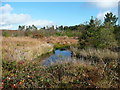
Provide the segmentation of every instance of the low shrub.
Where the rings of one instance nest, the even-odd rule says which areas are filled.
[[[7,37],[9,37],[11,35],[7,32],[2,32],[2,36]]]
[[[4,70],[2,78],[2,84],[4,88],[4,89],[11,88],[119,88],[119,83],[118,81],[120,80],[118,74],[117,72],[116,74],[116,68],[118,68],[118,66],[114,61],[109,63],[109,64],[104,67],[103,66],[105,65],[100,65],[94,66],[87,64],[83,64],[79,62],[77,62],[71,63],[71,62],[59,64],[55,64],[52,66],[48,67],[40,66],[41,65],[37,62],[39,61],[28,61],[30,62],[25,62],[21,64],[19,63],[21,62],[15,63],[11,63],[11,66],[7,64],[9,64],[9,62],[3,62],[4,64],[3,68]],[[13,70],[16,65],[16,71],[13,72]],[[13,69],[8,69],[11,67],[13,67]]]
[[[32,37],[33,35],[32,36],[32,31],[28,30],[29,31],[25,31],[25,36],[27,36]]]

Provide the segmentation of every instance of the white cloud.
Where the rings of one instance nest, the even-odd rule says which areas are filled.
[[[115,14],[118,18],[118,12],[117,11],[113,11],[113,13],[111,10],[107,10],[109,11],[106,11],[98,13],[97,17],[98,19],[103,20],[105,16],[105,14],[112,12],[114,16]]]
[[[33,25],[33,24],[37,26],[37,27],[48,26],[54,25],[55,24],[51,21],[45,20],[34,20],[30,15],[26,14],[20,14],[12,13],[13,9],[9,4],[7,4],[5,5],[1,7],[0,6],[0,11],[2,11],[2,14],[0,14],[0,21],[1,19],[0,24],[0,29],[11,29],[14,27],[12,26],[21,25]],[[17,27],[16,28],[17,30]]]
[[[32,20],[28,22],[27,21],[26,25],[33,25],[33,24],[38,27],[49,26],[54,25],[54,22],[53,21],[43,20]]]
[[[96,0],[96,2],[95,3],[98,8],[105,9],[110,9],[118,6],[118,0],[106,0],[100,1]]]
[[[105,16],[105,14],[110,13],[108,12],[112,12],[114,15],[118,16],[118,12],[117,8],[118,4],[118,0],[103,0],[105,1],[101,1],[95,2],[95,3],[98,8],[100,8],[101,12],[99,14],[98,12],[97,18],[101,20],[103,20]],[[115,8],[117,9],[113,11],[113,8]],[[98,0],[96,0],[96,1],[97,1]]]
[[[31,18],[31,16],[26,14],[22,14],[8,13],[2,13],[2,16],[0,18],[2,21],[2,23],[7,24],[16,24],[23,23],[30,20]]]
[[[2,11],[2,13],[9,13],[14,9],[8,4],[5,5],[1,7],[0,6],[0,11]]]
[[[110,12],[111,11],[104,11],[106,12],[102,12],[98,13],[97,18],[101,20],[103,20],[105,15],[106,14]]]
[[[0,29],[9,29],[13,28],[13,25],[2,25],[4,26],[0,26]]]

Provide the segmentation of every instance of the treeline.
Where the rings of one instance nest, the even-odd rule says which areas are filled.
[[[51,30],[62,31],[66,30],[64,31],[69,30],[80,30],[82,26],[83,28],[84,25],[82,23],[81,25],[69,26],[62,26],[64,25],[58,26],[53,26],[55,25],[43,27],[39,29],[34,25],[30,26],[21,25],[23,26],[19,25],[18,30],[26,31],[31,30],[29,31],[38,30]]]
[[[118,19],[116,16],[117,15],[113,15],[110,11],[110,13],[107,13],[104,18],[104,22],[102,24],[100,20],[96,19],[93,18],[93,16],[90,20],[89,24],[85,26],[84,30],[80,31],[82,32],[82,35],[79,37],[80,47],[81,48],[93,47],[96,48],[109,48],[116,47],[120,45],[120,26],[116,25],[116,23]]]
[[[26,31],[31,30],[29,31],[38,30],[36,26],[35,25],[29,26],[21,25],[23,26],[19,25],[18,28],[18,30],[22,31]]]
[[[30,26],[19,26],[19,30],[26,30],[26,31],[30,30],[34,31],[32,30],[40,30],[38,31],[44,32],[44,34],[48,32],[48,34],[59,36],[65,35],[70,36],[79,37],[80,47],[81,48],[91,47],[100,48],[98,47],[102,48],[106,47],[110,48],[111,47],[115,47],[119,45],[120,45],[120,26],[116,25],[118,18],[119,17],[115,17],[117,16],[112,14],[114,13],[110,12],[105,15],[103,23],[102,22],[102,21],[98,19],[93,17],[93,15],[90,20],[90,22],[89,20],[86,24],[82,24],[73,26],[61,26],[63,25],[56,27],[58,26],[45,27],[38,29],[34,25]],[[78,34],[75,34],[76,33]]]
[[[62,36],[75,37],[79,37],[79,44],[80,48],[94,47],[97,48],[103,48],[107,47],[107,48],[119,46],[120,44],[120,26],[118,25],[116,25],[118,18],[118,17],[111,12],[105,15],[103,23],[102,21],[98,19],[93,17],[93,15],[91,18],[87,23],[73,26],[62,26],[64,25],[59,26],[55,26],[47,27],[49,26],[43,27],[39,29],[34,25],[30,26],[24,26],[26,25],[20,26],[18,27],[18,31],[21,31],[18,33],[14,33],[13,35],[9,35],[7,32],[3,32],[3,36],[27,36],[34,37],[39,36],[36,38],[40,37],[55,36]]]
[[[118,19],[115,14],[114,16],[112,12],[109,13],[107,13],[104,18],[104,22],[102,24],[102,21],[98,19],[93,17],[93,15],[90,20],[91,21],[88,21],[84,24],[77,25],[73,26],[62,26],[64,25],[58,26],[53,26],[55,25],[50,26],[42,27],[38,29],[35,25],[29,26],[21,25],[23,26],[19,25],[18,27],[18,30],[23,31],[28,31],[43,30],[49,30],[64,31],[81,31],[88,30],[90,28],[94,30],[99,29],[97,28],[101,28],[108,24],[110,24],[110,25],[115,27],[113,28],[117,28],[120,27],[116,25],[116,23]]]

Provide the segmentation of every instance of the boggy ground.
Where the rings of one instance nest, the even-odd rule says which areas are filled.
[[[53,50],[53,44],[58,44],[56,43],[61,42],[60,45],[61,44],[65,44],[63,42],[67,41],[69,42],[70,41],[72,45],[74,41],[76,44],[78,39],[74,38],[62,37],[55,38],[57,37],[42,38],[34,39],[36,38],[24,37],[3,37],[2,42],[2,53],[3,57],[2,64],[3,62],[2,68],[3,72],[2,73],[2,84],[3,88],[7,89],[8,88],[120,88],[119,85],[120,87],[119,81],[120,83],[119,74],[120,65],[118,64],[119,53],[108,51],[110,50],[97,50],[93,49],[85,50],[79,50],[77,49],[73,50],[76,55],[81,55],[85,57],[90,56],[95,56],[99,58],[98,60],[102,60],[97,63],[88,64],[80,62],[80,59],[71,61],[72,62],[67,62],[59,63],[49,67],[41,66],[40,67],[39,61],[35,60],[36,61],[32,60],[31,62],[31,59],[38,57],[41,53],[45,53]],[[103,61],[104,57],[112,57],[110,61],[106,63]],[[17,63],[16,60],[21,60]],[[102,61],[104,62],[102,63],[98,63]],[[22,60],[26,60],[25,62]],[[38,56],[34,56],[37,55],[39,55]]]
[[[62,46],[68,45],[77,44],[78,40],[73,38],[69,38],[66,36],[62,36],[64,37],[50,37],[38,38],[22,37],[2,37],[2,54],[3,60],[10,60],[14,61],[15,59],[15,61],[26,60],[32,60],[42,55],[53,51],[54,47],[54,46],[58,46],[57,47],[61,45]]]

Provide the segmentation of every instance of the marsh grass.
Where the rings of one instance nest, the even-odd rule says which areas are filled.
[[[45,42],[39,39],[35,39],[27,37],[3,37],[2,42],[2,53],[3,59],[7,60],[11,60],[15,61],[14,60],[18,61],[23,60],[32,60],[43,54],[50,52],[52,52],[53,48],[53,45],[52,44],[48,44]]]
[[[108,58],[106,57],[110,58],[115,59],[119,58],[119,56],[117,52],[114,52],[107,49],[94,49],[90,48],[90,49],[81,50],[79,54],[86,56],[97,56],[97,57],[102,59],[103,58]]]
[[[71,49],[73,52],[74,56],[79,57],[77,58],[82,58],[87,59],[93,61],[95,61],[93,60],[100,61],[98,62],[105,60],[103,61],[109,62],[111,60],[119,60],[120,58],[120,53],[118,52],[114,52],[108,49],[96,49],[94,48],[80,49],[72,47]]]

